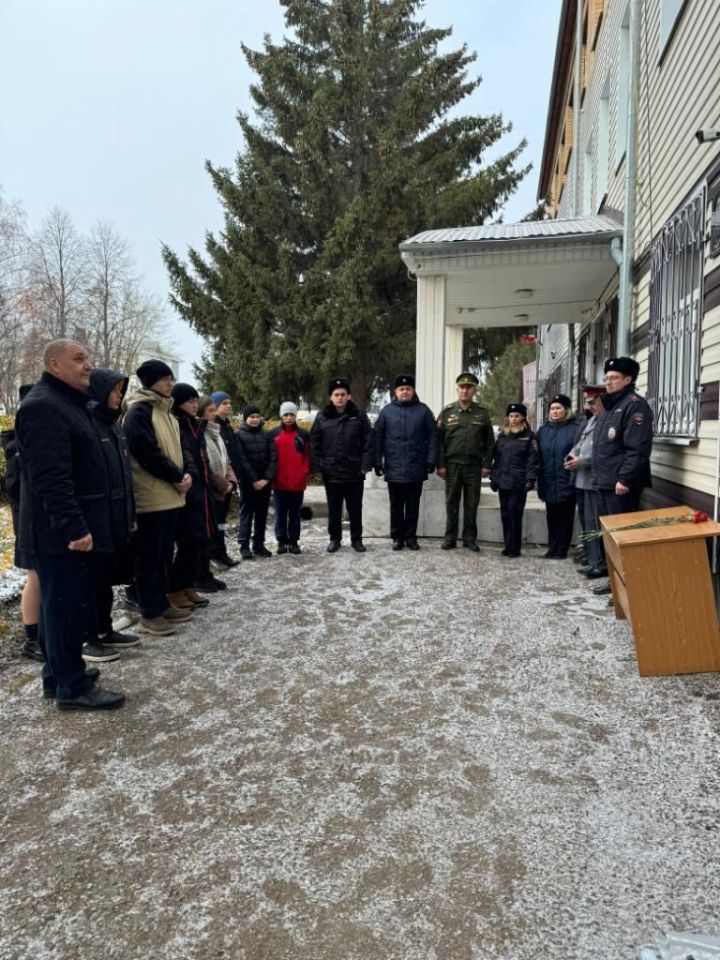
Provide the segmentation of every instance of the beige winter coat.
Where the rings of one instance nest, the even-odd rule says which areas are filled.
[[[171,414],[172,400],[150,390],[142,388],[136,391],[128,400],[124,426],[130,448],[136,511],[140,514],[181,508],[186,500],[172,484],[179,481],[184,471],[179,425],[177,419]]]

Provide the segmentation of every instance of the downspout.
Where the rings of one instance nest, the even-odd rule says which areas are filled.
[[[641,0],[630,0],[629,73],[627,137],[625,163],[625,199],[623,237],[623,261],[620,266],[619,281],[619,310],[617,336],[617,355],[630,355],[630,329],[632,298],[632,269],[634,257],[634,245],[637,181],[637,109],[638,105],[641,40],[640,32],[641,20]]]
[[[580,103],[581,91],[581,67],[583,24],[583,0],[576,0],[575,48],[573,102],[574,106],[573,117],[573,172],[574,184],[572,217],[581,216],[580,201],[580,137],[581,115]],[[572,398],[574,391],[574,381],[576,346],[575,324],[571,323],[568,328],[567,394]]]

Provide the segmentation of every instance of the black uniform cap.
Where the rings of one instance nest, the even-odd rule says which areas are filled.
[[[507,405],[506,412],[506,416],[508,416],[512,413],[520,413],[525,419],[527,416],[527,408],[524,404],[520,403],[512,403]]]
[[[337,389],[343,389],[350,393],[351,389],[350,381],[344,377],[338,377],[329,381],[328,388],[328,395],[332,394]]]

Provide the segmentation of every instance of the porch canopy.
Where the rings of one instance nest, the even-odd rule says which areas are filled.
[[[577,323],[595,303],[618,268],[610,250],[613,243],[619,248],[623,223],[607,215],[426,231],[399,244],[402,260],[418,282],[416,360],[418,391],[435,412],[455,398],[454,381],[462,367],[462,337],[464,328],[498,327]]]

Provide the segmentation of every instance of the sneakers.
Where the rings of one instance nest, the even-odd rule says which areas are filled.
[[[140,639],[136,636],[131,634],[125,634],[114,630],[109,634],[98,637],[99,643],[110,648],[127,648],[136,646],[141,643]]]
[[[168,636],[173,634],[177,631],[175,625],[162,616],[152,618],[141,618],[138,627],[139,631],[143,633],[155,636]]]
[[[204,596],[193,589],[186,589],[184,592],[186,597],[194,607],[204,607],[208,606],[210,602],[207,597]]]
[[[192,611],[189,609],[181,609],[171,604],[163,613],[162,616],[165,620],[171,623],[179,623],[188,621],[192,619]]]
[[[100,670],[97,668],[90,668],[85,671],[85,677],[94,684],[96,683],[100,675]],[[43,699],[56,699],[56,689],[51,687],[43,687],[42,693]]]
[[[271,551],[266,548],[263,544],[258,544],[253,546],[253,551],[254,556],[264,558],[268,558],[272,556]]]
[[[289,553],[295,555],[300,555],[302,552],[300,547],[297,542],[289,543],[288,550]]]
[[[82,656],[85,661],[90,662],[108,662],[120,659],[120,654],[113,649],[97,641],[93,643],[84,643],[82,649]]]

